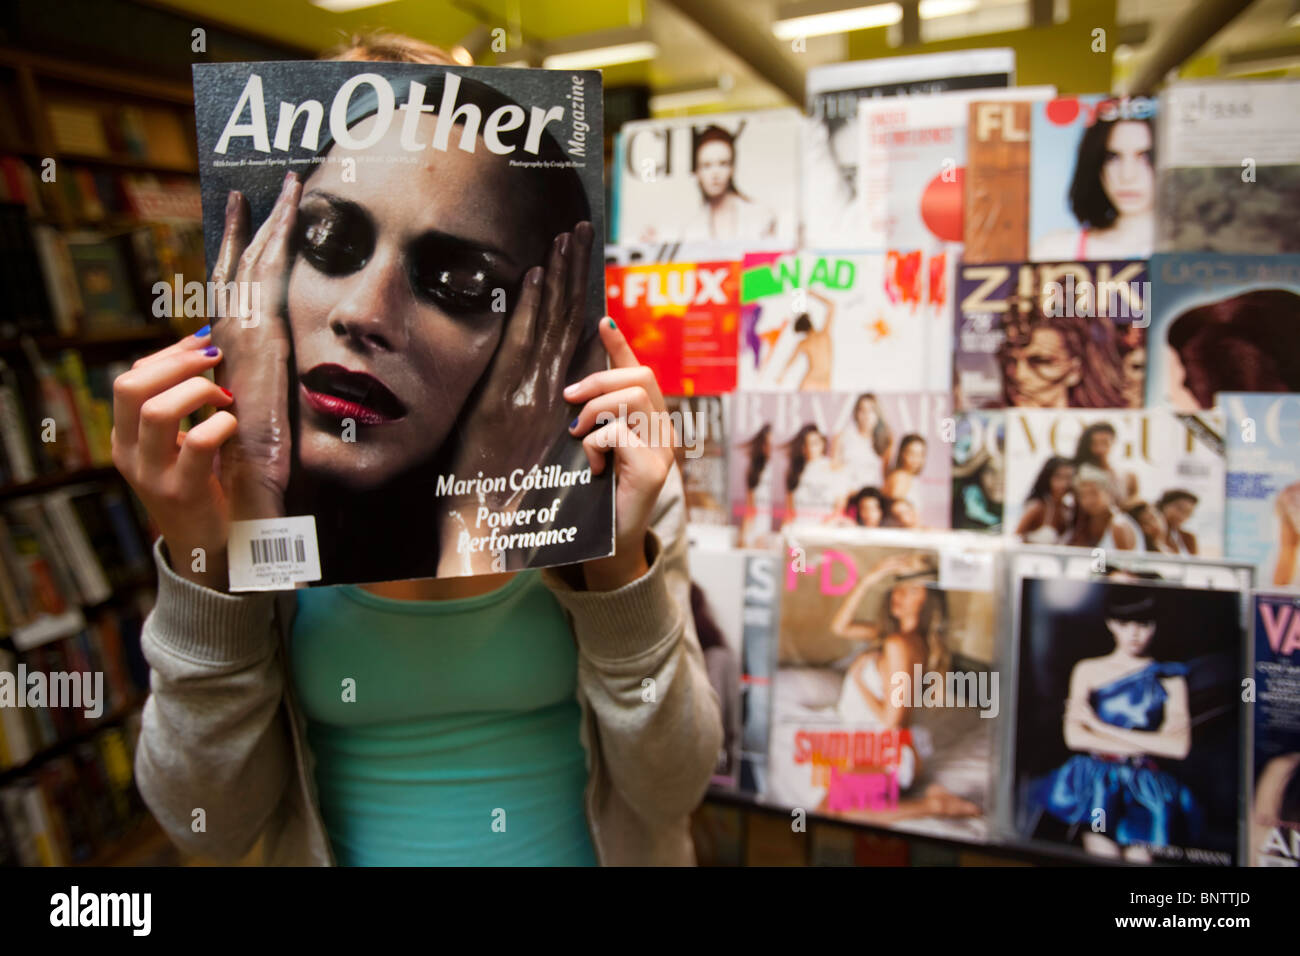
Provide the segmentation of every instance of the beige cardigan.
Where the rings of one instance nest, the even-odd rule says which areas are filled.
[[[312,757],[285,663],[296,602],[293,592],[227,594],[191,583],[171,570],[161,542],[153,549],[159,577],[158,601],[144,624],[142,645],[151,669],[151,692],[145,706],[135,764],[138,790],[173,841],[183,850],[223,862],[239,861],[261,840],[264,863],[275,865],[330,865],[334,863],[316,800]],[[709,682],[690,608],[684,500],[680,474],[674,466],[657,503],[648,542],[649,573],[614,592],[573,590],[553,569],[541,574],[570,620],[578,652],[577,698],[583,713],[581,737],[587,757],[586,813],[597,857],[602,865],[689,865],[695,863],[688,818],[705,793],[722,739],[719,702]]]

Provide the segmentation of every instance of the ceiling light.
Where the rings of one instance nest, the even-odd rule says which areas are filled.
[[[649,97],[649,105],[652,113],[660,113],[725,102],[734,85],[729,75],[720,76],[717,83],[703,86],[686,87],[662,91]]]
[[[772,32],[778,39],[785,40],[835,34],[889,25],[902,21],[902,6],[895,1],[860,7],[794,16],[773,22]]]
[[[308,0],[311,4],[330,12],[342,13],[392,2],[394,0]]]
[[[934,19],[962,14],[970,12],[978,6],[977,0],[921,0],[919,7],[919,15],[921,19]]]
[[[543,59],[543,68],[575,70],[590,69],[655,59],[658,54],[658,46],[649,40],[549,55]]]

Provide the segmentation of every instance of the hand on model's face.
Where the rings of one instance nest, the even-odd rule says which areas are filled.
[[[342,162],[324,162],[305,185],[297,232],[298,252],[289,281],[288,310],[294,341],[301,426],[300,462],[305,470],[355,487],[374,488],[434,457],[448,437],[469,396],[495,355],[510,307],[528,294],[522,287],[526,270],[542,261],[549,238],[538,236],[533,203],[520,193],[505,158],[480,149],[470,153],[455,148],[411,153],[400,146],[401,126],[397,124],[365,154],[367,161],[348,171]],[[434,120],[426,117],[416,139],[428,141]],[[373,119],[355,125],[353,134],[364,138]]]

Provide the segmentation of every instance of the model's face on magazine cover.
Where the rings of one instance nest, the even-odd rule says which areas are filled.
[[[923,585],[915,583],[897,584],[893,589],[890,595],[890,612],[905,630],[915,629],[925,598],[926,590]]]
[[[896,499],[891,506],[891,516],[898,526],[909,528],[916,527],[918,523],[917,513],[910,503],[904,499]]]
[[[1102,184],[1108,199],[1121,215],[1138,215],[1152,212],[1154,203],[1154,173],[1152,167],[1152,147],[1151,128],[1144,122],[1118,122],[1111,128],[1101,174]]]
[[[859,522],[862,526],[871,527],[879,527],[883,519],[880,503],[876,498],[868,496],[861,499],[858,506]]]
[[[709,199],[717,198],[725,193],[732,177],[733,165],[733,155],[732,148],[724,142],[715,140],[704,144],[697,152],[696,163],[696,175],[702,190]]]
[[[825,450],[825,439],[819,432],[809,432],[805,438],[805,452],[807,459],[811,461],[823,457]]]
[[[1089,440],[1089,449],[1092,455],[1099,461],[1105,461],[1114,444],[1114,436],[1107,431],[1102,430],[1093,433]]]
[[[1187,499],[1181,498],[1166,505],[1162,510],[1164,516],[1171,527],[1177,528],[1190,519],[1194,511],[1194,505]]]
[[[1073,483],[1074,475],[1073,468],[1068,466],[1062,466],[1055,471],[1050,481],[1050,491],[1053,498],[1061,501],[1068,494]]]
[[[874,430],[877,420],[877,414],[870,401],[864,400],[859,402],[855,410],[855,420],[860,433],[869,434]]]
[[[1068,403],[1068,388],[1079,381],[1078,361],[1071,355],[1061,334],[1054,329],[1042,327],[1033,330],[1027,343],[1021,347],[1008,347],[1003,359],[1005,372],[1013,404],[1026,407],[1065,407]]]
[[[1125,383],[1125,393],[1136,406],[1141,406],[1146,373],[1146,348],[1135,348],[1124,355],[1123,362],[1123,371]]]
[[[375,486],[429,459],[441,447],[497,345],[508,313],[493,310],[494,289],[516,290],[526,270],[541,261],[550,238],[538,235],[533,204],[511,177],[506,158],[486,151],[428,150],[414,154],[400,147],[401,124],[393,124],[388,134],[358,159],[354,175],[345,175],[344,163],[326,161],[305,183],[298,218],[298,253],[289,276],[288,311],[300,383],[298,396],[301,424],[300,462],[305,470],[354,485]],[[367,429],[353,441],[343,441],[343,418]],[[417,136],[426,143],[432,136],[434,120],[427,118]],[[354,135],[365,137],[373,117],[355,125]]]
[[[1135,657],[1144,655],[1154,635],[1156,628],[1155,622],[1129,621],[1107,619],[1106,624],[1116,642],[1117,649]]]
[[[911,441],[903,452],[902,463],[905,470],[915,474],[920,474],[924,466],[926,453],[924,443],[920,441]]]
[[[1090,481],[1078,482],[1076,490],[1078,507],[1086,514],[1093,516],[1102,514],[1110,510],[1111,500],[1109,495],[1098,483]]]

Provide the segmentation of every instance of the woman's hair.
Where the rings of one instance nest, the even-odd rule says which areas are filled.
[[[885,625],[881,632],[886,635],[901,633],[901,624],[891,611],[891,599],[894,588],[901,584],[916,583],[914,579],[924,577],[926,581],[925,594],[918,618],[917,631],[926,643],[926,671],[943,674],[948,671],[951,661],[951,654],[947,642],[948,620],[947,594],[935,585],[933,571],[898,577],[889,588],[882,608]]]
[[[1125,384],[1116,326],[1112,319],[1103,316],[1089,317],[1085,314],[1048,315],[1037,300],[1028,306],[1013,300],[1003,320],[1004,341],[999,348],[999,363],[1003,365],[1004,401],[1009,405],[1014,404],[1006,379],[1005,356],[1010,349],[1027,347],[1035,331],[1042,329],[1054,331],[1061,337],[1065,350],[1079,362],[1081,373],[1079,382],[1069,388],[1069,405],[1078,408],[1126,408],[1124,393]]]
[[[319,60],[395,62],[433,64],[455,66],[460,65],[443,49],[420,40],[388,31],[375,30],[373,31],[352,33],[339,44],[319,56]]]
[[[1104,470],[1108,467],[1092,451],[1091,444],[1094,435],[1101,433],[1108,433],[1114,438],[1117,434],[1115,428],[1107,422],[1101,421],[1088,426],[1082,433],[1077,443],[1073,463],[1077,467],[1083,465],[1091,465]]]
[[[813,331],[813,326],[808,312],[801,312],[795,319],[793,327],[795,332],[804,333]]]
[[[890,501],[881,490],[873,486],[868,486],[859,490],[850,500],[851,516],[856,523],[861,524],[860,509],[863,499],[875,499],[880,507],[882,524],[889,514]]]
[[[701,650],[707,650],[713,647],[726,646],[726,642],[719,627],[714,620],[704,593],[697,583],[692,580],[690,591],[691,607]]]
[[[1300,295],[1285,289],[1258,289],[1186,310],[1169,325],[1166,342],[1177,351],[1185,374],[1185,386],[1203,408],[1213,407],[1216,391],[1271,392],[1300,392]]]
[[[1143,537],[1147,551],[1154,552],[1159,550],[1157,541],[1142,528],[1141,514],[1152,507],[1147,501],[1140,501],[1126,509],[1126,514],[1134,521]]]
[[[1075,487],[1089,483],[1098,485],[1112,499],[1112,503],[1118,499],[1119,495],[1114,478],[1111,472],[1096,465],[1086,463],[1077,465],[1074,483]]]
[[[805,448],[807,437],[811,434],[821,434],[816,425],[808,424],[800,428],[790,443],[790,467],[786,477],[786,486],[788,491],[793,492],[798,486],[802,473],[808,462]]]
[[[1106,619],[1134,622],[1149,623],[1157,620],[1160,613],[1160,597],[1149,588],[1130,588],[1119,586],[1110,586],[1105,593],[1103,612]]]
[[[746,488],[752,490],[756,488],[768,461],[766,446],[772,427],[770,423],[763,424],[753,438],[748,442],[749,450],[749,460],[746,475]]]
[[[1168,505],[1184,500],[1188,501],[1195,506],[1199,500],[1197,496],[1188,490],[1175,488],[1168,490],[1161,495],[1156,504],[1156,507],[1161,510]]]
[[[1050,487],[1051,481],[1056,472],[1063,467],[1073,467],[1074,463],[1070,460],[1061,456],[1052,456],[1043,465],[1026,499],[1026,503],[1038,500],[1046,501],[1050,496]]]
[[[729,147],[732,157],[732,174],[727,183],[726,190],[743,199],[748,199],[736,187],[734,181],[734,174],[736,154],[735,136],[717,125],[710,125],[702,130],[694,133],[691,157],[691,172],[696,173],[698,162],[698,155],[701,148],[711,142],[723,142]]]
[[[915,433],[907,433],[902,439],[899,444],[895,462],[895,470],[903,469],[903,458],[907,449],[911,444],[919,442],[924,445],[926,440],[920,435]]]
[[[853,424],[855,428],[858,410],[863,402],[870,403],[876,415],[876,421],[872,434],[872,447],[876,454],[883,457],[887,452],[892,442],[892,432],[887,423],[884,414],[874,393],[862,393],[855,401],[853,407]]]
[[[1106,194],[1102,181],[1102,172],[1109,149],[1110,134],[1116,124],[1123,122],[1138,122],[1145,123],[1151,135],[1151,149],[1154,156],[1155,137],[1153,125],[1149,119],[1123,119],[1098,120],[1085,130],[1080,140],[1074,174],[1069,193],[1070,208],[1081,227],[1097,230],[1109,228],[1118,217],[1118,212]]]
[[[1294,767],[1288,780],[1283,789],[1279,803],[1278,816],[1279,821],[1294,827],[1300,826],[1300,761]]]

